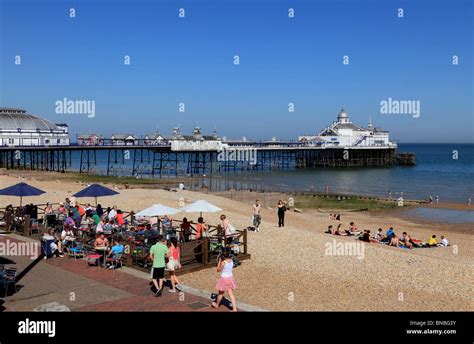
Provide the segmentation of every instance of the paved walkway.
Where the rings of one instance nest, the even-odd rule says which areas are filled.
[[[64,305],[73,311],[211,311],[215,311],[210,306],[210,299],[187,292],[178,293],[170,293],[166,286],[161,297],[155,297],[150,289],[149,280],[137,276],[147,276],[142,273],[127,273],[127,268],[112,270],[89,266],[85,260],[75,260],[67,257],[42,260],[35,263],[30,257],[22,256],[3,256],[4,259],[9,259],[14,262],[6,267],[16,267],[19,274],[28,267],[32,268],[18,281],[19,291],[7,297],[3,306],[8,311],[31,311],[38,307],[47,303],[54,302]],[[11,242],[20,242],[13,236],[0,236],[0,242],[5,243],[7,239]],[[228,307],[222,306],[216,311],[229,311]]]

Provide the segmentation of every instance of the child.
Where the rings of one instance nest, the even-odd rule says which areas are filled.
[[[441,241],[439,245],[439,246],[443,246],[445,247],[449,246],[449,243],[446,237],[445,236],[441,236]]]
[[[232,272],[234,265],[233,261],[230,255],[230,251],[227,247],[223,253],[223,257],[219,259],[217,271],[221,273],[220,277],[216,286],[217,291],[218,289],[218,296],[216,302],[212,302],[212,307],[216,309],[219,307],[222,300],[225,292],[227,291],[231,300],[232,304],[232,311],[235,312],[237,311],[236,300],[233,291],[236,287],[236,283]]]

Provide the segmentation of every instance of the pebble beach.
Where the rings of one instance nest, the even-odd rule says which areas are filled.
[[[260,232],[249,232],[249,252],[252,256],[233,271],[238,285],[236,295],[238,300],[270,311],[472,311],[474,307],[474,242],[470,224],[461,225],[454,228],[450,225],[434,225],[411,221],[397,217],[389,211],[341,213],[344,229],[353,220],[360,229],[394,228],[396,233],[407,231],[412,237],[425,241],[433,234],[444,235],[449,239],[451,246],[434,248],[404,249],[373,243],[364,244],[363,257],[352,255],[327,255],[327,247],[336,243],[352,243],[357,240],[352,237],[338,237],[323,233],[329,225],[337,226],[338,221],[330,220],[328,214],[314,210],[304,210],[300,213],[287,211],[285,228],[278,228],[276,210],[267,204],[262,211],[262,223]],[[221,208],[236,228],[241,229],[251,225],[252,203],[242,202],[211,194],[184,190],[175,192],[161,189],[122,188],[119,195],[101,198],[99,202],[104,206],[116,206],[125,211],[138,211],[156,203],[178,208],[180,196],[188,202],[204,199]],[[41,196],[25,198],[24,203],[59,202],[85,187],[80,183],[61,180],[38,180],[34,177],[25,177],[24,181],[45,191]],[[201,290],[212,292],[218,276],[214,267],[196,272],[183,275],[182,283]],[[19,177],[1,175],[0,189],[19,182]],[[1,196],[1,206],[19,203],[18,197]],[[208,223],[217,225],[220,212],[203,215]],[[176,215],[177,220],[183,217],[196,221],[198,214],[183,214]],[[78,199],[82,203],[94,203],[93,199]]]

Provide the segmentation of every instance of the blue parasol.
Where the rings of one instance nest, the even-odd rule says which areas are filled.
[[[37,196],[42,194],[46,192],[44,191],[29,185],[23,182],[22,182],[6,188],[0,190],[0,195],[20,196],[20,206],[22,206],[22,197],[27,196]]]

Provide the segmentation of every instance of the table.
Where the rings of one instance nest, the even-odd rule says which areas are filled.
[[[102,253],[101,252],[102,250],[104,258],[103,263],[105,269],[106,265],[106,255],[108,247],[104,246],[105,247],[95,247],[94,250],[97,251],[98,254]]]

